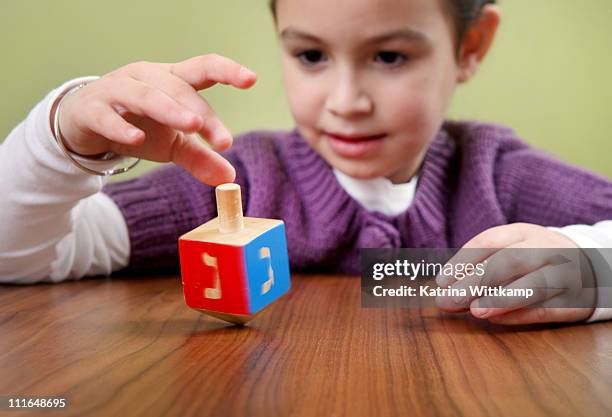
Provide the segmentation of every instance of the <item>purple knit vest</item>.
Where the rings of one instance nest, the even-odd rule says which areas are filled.
[[[224,154],[236,168],[238,182],[242,187],[245,216],[281,219],[285,221],[291,266],[295,270],[319,270],[355,274],[360,270],[359,249],[371,247],[459,247],[479,233],[494,226],[518,222],[550,226],[589,224],[612,218],[612,183],[606,178],[569,165],[531,148],[517,138],[511,129],[480,123],[446,122],[431,143],[421,168],[415,197],[410,207],[396,217],[368,211],[348,195],[337,181],[330,166],[308,146],[298,132],[252,132],[237,138],[233,147]],[[108,184],[104,190],[119,206],[128,225],[131,247],[130,268],[178,268],[178,237],[215,216],[214,188],[201,184],[180,167],[168,164],[133,180]]]

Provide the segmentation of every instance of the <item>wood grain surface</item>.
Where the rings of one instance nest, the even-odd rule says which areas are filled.
[[[257,316],[246,328],[233,327],[190,310],[184,305],[179,277],[100,279],[54,285],[0,286],[0,396],[65,396],[70,405],[63,411],[39,413],[46,416],[465,416],[612,416],[612,322],[587,325],[506,328],[461,315],[442,315],[437,310],[361,309],[358,277],[293,275],[291,291]],[[29,415],[33,412],[0,411],[5,416]]]

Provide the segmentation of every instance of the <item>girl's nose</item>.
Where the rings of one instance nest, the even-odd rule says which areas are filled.
[[[373,103],[370,97],[358,84],[352,76],[344,76],[334,82],[329,91],[326,102],[326,109],[333,114],[340,117],[350,118],[351,117],[369,115],[373,110]]]

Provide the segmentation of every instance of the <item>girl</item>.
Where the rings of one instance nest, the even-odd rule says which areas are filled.
[[[0,189],[6,197],[2,202],[3,224],[0,236],[0,277],[12,282],[57,281],[125,269],[178,267],[177,237],[215,216],[213,185],[234,180],[241,185],[247,216],[279,218],[285,220],[292,268],[317,268],[352,273],[358,272],[360,247],[462,247],[493,248],[605,246],[610,244],[612,209],[612,184],[604,178],[567,165],[529,148],[507,128],[477,123],[443,122],[456,85],[472,79],[492,44],[501,17],[493,0],[277,0],[270,3],[281,45],[285,85],[296,128],[290,132],[252,132],[241,137],[230,150],[231,135],[196,91],[221,83],[244,89],[254,84],[256,75],[233,61],[212,54],[174,64],[134,63],[97,79],[78,79],[50,94],[10,136],[0,149]],[[448,310],[471,310],[474,315],[501,323],[594,320],[612,315],[608,309],[595,309],[595,297],[589,309],[478,309],[472,302]],[[134,180],[104,185],[100,177],[81,172],[104,172],[125,156],[176,162]],[[503,283],[515,281],[515,269],[527,273],[546,264],[544,258],[539,265],[514,265]],[[201,144],[196,135],[202,135],[222,156]]]

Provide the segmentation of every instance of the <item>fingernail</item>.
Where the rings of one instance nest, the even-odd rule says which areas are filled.
[[[477,309],[473,309],[473,314],[477,316],[478,317],[483,318],[487,316],[489,314],[490,310],[491,309],[485,308],[475,308]]]
[[[213,144],[215,148],[220,148],[224,149],[225,148],[232,142],[231,135],[228,131],[223,128],[217,128],[214,132],[214,137]]]
[[[189,113],[184,113],[184,118],[185,122],[190,124],[193,123],[200,125],[202,120],[200,116],[194,113],[191,113],[187,112]]]
[[[440,287],[447,287],[449,284],[447,277],[439,276],[435,279],[437,285]]]
[[[231,167],[231,170],[228,171],[228,174],[226,182],[234,182],[236,178],[236,174],[235,169],[232,165]]]
[[[136,129],[129,129],[126,133],[127,138],[131,140],[133,140],[137,139],[140,135],[141,134],[140,130]]]
[[[462,305],[467,304],[468,300],[469,300],[468,297],[453,297],[452,299],[455,304],[458,305]]]
[[[245,67],[243,67],[240,69],[239,76],[240,80],[243,81],[248,81],[254,77],[255,75],[255,73]]]

